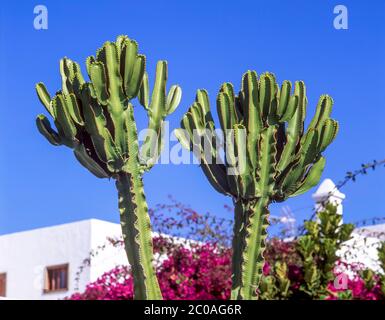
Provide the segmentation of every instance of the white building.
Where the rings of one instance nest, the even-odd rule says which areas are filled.
[[[352,235],[352,239],[347,241],[341,249],[338,254],[345,261],[352,264],[361,264],[377,272],[382,272],[378,259],[378,251],[377,249],[381,243],[381,242],[385,241],[385,224],[379,224],[377,225],[367,226],[355,229]]]
[[[94,281],[105,272],[118,265],[127,265],[127,259],[124,251],[120,246],[116,247],[110,244],[109,238],[121,239],[121,230],[119,224],[93,219],[9,234],[0,236],[0,295],[10,299],[58,299],[63,298],[78,290],[83,291],[87,283]],[[90,252],[98,252],[94,257],[90,257]],[[80,266],[84,267],[83,271],[78,275]],[[106,249],[97,249],[103,245],[107,245]],[[90,258],[89,263],[83,263],[86,258]]]

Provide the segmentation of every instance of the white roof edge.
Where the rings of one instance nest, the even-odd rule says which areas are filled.
[[[37,227],[30,229],[18,231],[8,233],[0,234],[0,238],[3,237],[7,236],[20,234],[32,232],[34,231],[48,229],[62,227],[73,224],[74,225],[76,224],[87,223],[87,222],[91,224],[97,222],[95,223],[100,223],[117,224],[115,223],[110,221],[98,219],[96,218],[88,218],[90,219],[85,219],[68,222],[61,223],[54,225],[39,227]]]

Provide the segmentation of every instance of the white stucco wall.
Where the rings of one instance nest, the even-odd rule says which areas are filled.
[[[106,243],[106,248],[102,250],[97,250],[97,254],[91,259],[91,265],[89,277],[91,281],[95,281],[99,276],[119,265],[128,265],[127,257],[123,245],[113,246],[107,238],[122,239],[121,225],[119,224],[112,223],[99,220],[93,220],[91,236],[91,245],[94,249]]]
[[[6,272],[7,279],[6,297],[10,299],[58,299],[63,298],[71,294],[77,285],[75,280],[77,271],[92,250],[105,243],[108,237],[121,237],[120,225],[95,219],[82,221],[0,236],[0,273]],[[98,255],[91,259],[91,264],[81,272],[78,284],[79,291],[83,291],[87,283],[95,280],[103,273],[111,269],[116,265],[127,264],[127,261],[124,250],[109,245],[107,250],[100,250]],[[52,293],[43,293],[45,267],[56,265],[69,263],[69,288],[68,292]]]
[[[358,264],[363,265],[377,272],[382,272],[378,259],[378,248],[383,240],[385,242],[385,224],[377,224],[379,225],[368,226],[355,229],[352,235],[352,239],[346,241],[338,254],[342,257],[345,262],[352,264]]]

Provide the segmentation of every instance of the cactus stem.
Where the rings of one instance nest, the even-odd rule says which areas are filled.
[[[143,184],[141,175],[133,173],[120,173],[116,181],[116,186],[118,191],[120,216],[122,230],[127,256],[132,269],[134,284],[134,299],[145,300],[161,300],[162,297],[152,259],[153,253],[152,237],[148,209],[144,193]]]
[[[233,240],[232,245],[233,252],[232,259],[232,283],[231,300],[238,300],[241,284],[241,265],[242,255],[244,247],[245,231],[245,211],[246,206],[242,200],[238,200],[234,199],[234,205],[235,209],[234,216]]]
[[[231,299],[243,299],[247,300],[256,299],[257,295],[256,290],[259,284],[262,273],[263,263],[263,254],[265,247],[266,231],[268,224],[268,209],[269,199],[263,197],[256,200],[243,202],[238,200],[235,204],[235,222],[234,227],[233,254],[233,283]]]

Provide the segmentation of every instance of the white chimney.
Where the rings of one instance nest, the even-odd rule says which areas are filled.
[[[327,202],[331,203],[337,206],[337,213],[342,215],[343,211],[342,201],[345,199],[345,194],[341,193],[336,187],[335,183],[330,179],[325,179],[320,185],[316,192],[311,196],[315,202],[315,211],[319,211],[323,209],[323,205]]]

